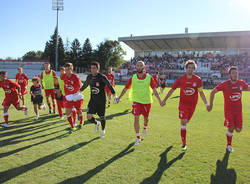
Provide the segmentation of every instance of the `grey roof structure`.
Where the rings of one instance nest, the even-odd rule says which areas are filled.
[[[231,32],[219,32],[197,33],[171,34],[161,35],[137,36],[123,37],[119,37],[118,40],[123,42],[133,49],[136,52],[146,51],[175,50],[217,50],[240,49],[250,49],[250,31],[235,31]]]

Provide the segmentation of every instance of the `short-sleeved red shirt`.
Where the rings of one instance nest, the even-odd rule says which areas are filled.
[[[6,97],[10,97],[14,95],[14,96],[18,94],[17,93],[16,88],[20,88],[20,85],[19,84],[15,82],[10,80],[11,79],[5,79],[4,81],[0,81],[0,88],[3,88],[4,92],[5,90],[5,95]]]
[[[115,78],[113,74],[110,74],[109,73],[105,74],[105,75],[109,81],[112,86],[114,86],[114,80]]]
[[[25,87],[27,84],[28,79],[27,75],[23,73],[21,74],[17,73],[16,76],[16,80],[18,84],[22,87]]]
[[[245,81],[241,80],[239,80],[235,83],[233,84],[230,80],[226,80],[228,81],[225,81],[216,86],[216,89],[223,92],[224,100],[224,108],[225,112],[242,112],[242,101],[241,103],[242,90],[246,90],[248,89],[248,85]]]
[[[174,89],[174,90],[178,87],[180,87],[180,105],[189,106],[196,106],[198,99],[198,88],[201,88],[202,86],[202,81],[200,77],[196,75],[192,75],[192,77],[188,79],[186,74],[176,80],[174,84],[172,85],[172,89]]]
[[[82,83],[79,76],[75,74],[73,74],[69,77],[65,74],[64,73],[61,77],[61,78],[64,82],[64,85],[65,95],[74,94],[78,92],[82,86]]]

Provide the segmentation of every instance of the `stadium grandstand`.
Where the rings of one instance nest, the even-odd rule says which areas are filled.
[[[166,75],[169,84],[171,83],[181,75],[185,74],[184,66],[185,60],[192,59],[196,61],[198,68],[196,72],[199,76],[203,78],[204,85],[214,85],[227,78],[227,68],[232,65],[238,66],[239,70],[239,77],[250,83],[250,31],[219,32],[199,33],[188,33],[187,27],[184,34],[153,35],[149,36],[139,36],[119,37],[118,40],[124,43],[134,50],[135,56],[130,62],[126,63],[120,68],[121,76],[121,80],[126,80],[135,70],[135,63],[139,60],[143,60],[146,65],[147,72],[153,74],[158,70],[162,75]]]
[[[36,75],[40,75],[42,71],[43,69],[44,71],[44,63],[49,62],[46,60],[39,60],[35,61],[23,60],[0,60],[0,70],[5,70],[8,72],[7,75],[8,78],[15,78],[17,73],[18,73],[18,67],[22,67],[23,68],[23,72],[30,78],[34,77]]]

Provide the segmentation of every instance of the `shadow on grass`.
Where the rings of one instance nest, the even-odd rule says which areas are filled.
[[[10,126],[10,128],[18,128],[30,125],[31,124],[35,124],[44,122],[46,120],[51,119],[56,117],[60,117],[58,115],[54,114],[50,115],[52,114],[47,115],[49,114],[43,114],[45,115],[40,115],[39,119],[37,120],[34,119],[34,117],[30,117],[22,119],[15,121],[10,121],[13,122],[16,124],[17,124],[19,125]],[[32,123],[27,123],[30,122]]]
[[[51,138],[43,141],[40,141],[40,142],[29,145],[19,148],[16,149],[8,152],[2,153],[0,153],[0,158],[1,158],[17,153],[26,149],[28,149],[34,146],[35,146],[49,142],[57,139],[61,139],[70,135],[67,133],[65,133],[56,137]],[[43,137],[41,136],[45,137],[46,136],[55,134],[59,132],[63,131],[65,130],[61,130],[59,131],[58,131],[48,134],[40,136]]]
[[[82,175],[67,179],[59,183],[64,184],[78,184],[83,183],[87,181],[92,177],[96,175],[96,174],[100,172],[108,166],[115,161],[128,154],[134,151],[134,147],[133,149],[129,149],[134,145],[134,143],[130,143],[126,148],[116,155],[104,163],[90,170],[84,174]]]
[[[3,183],[20,175],[33,169],[43,165],[44,164],[48,163],[66,154],[81,148],[82,147],[100,138],[98,137],[93,139],[92,139],[89,141],[76,144],[70,147],[60,151],[54,153],[44,157],[36,160],[28,164],[26,164],[22,166],[11,169],[1,172],[0,173],[0,183]],[[66,136],[66,134],[65,134],[61,136]]]
[[[116,113],[106,116],[106,120],[109,120],[114,118],[115,117],[122,116],[130,113],[129,109],[127,109],[122,112]],[[90,122],[91,121],[85,120],[84,122],[85,126],[87,124],[94,124]],[[98,121],[100,121],[100,118],[97,118]]]
[[[109,120],[115,118],[113,117],[117,117],[125,115],[130,113],[129,109],[127,109],[122,112],[116,113],[106,116],[106,119]]]
[[[45,137],[50,135],[55,134],[62,131],[65,131],[65,128],[64,130],[60,130],[55,132],[43,135],[30,138],[20,140],[16,140],[16,139],[23,138],[29,136],[34,135],[38,133],[39,133],[53,129],[63,126],[66,126],[64,125],[60,125],[58,126],[49,128],[40,130],[38,131],[27,134],[14,137],[5,139],[5,140],[0,141],[0,147],[8,146],[9,145],[16,144],[27,141],[34,140],[36,139]]]
[[[12,123],[16,124],[17,123],[21,125],[26,123],[28,122],[32,122],[30,121],[35,122],[41,122],[43,120],[56,117],[60,117],[58,115],[54,114],[41,114],[43,115],[39,115],[39,120],[35,120],[34,117],[35,119],[35,114],[34,116],[30,116],[22,119],[18,119],[14,121],[15,120],[11,120],[10,119],[9,124],[14,124]]]
[[[181,98],[180,97],[180,96],[174,96],[169,99]]]
[[[59,121],[47,122],[49,123],[37,124],[42,122],[38,122],[30,123],[27,125],[32,125],[32,126],[21,128],[23,129],[14,129],[13,127],[9,128],[3,128],[4,133],[2,133],[1,132],[0,137],[9,136],[16,134],[19,134],[32,131],[43,128],[54,125],[60,122],[63,123],[61,120],[57,120]]]
[[[159,162],[157,170],[149,177],[144,179],[141,183],[142,184],[157,184],[160,180],[164,172],[173,164],[177,161],[182,159],[185,153],[185,152],[180,153],[177,157],[168,162],[167,161],[167,153],[171,150],[172,146],[169,146],[162,154],[161,152],[160,158],[161,156],[160,162]]]
[[[237,175],[235,170],[233,169],[227,169],[230,152],[226,151],[225,155],[224,156],[222,162],[221,160],[217,160],[216,166],[217,165],[216,172],[215,176],[213,173],[211,176],[211,184],[235,184],[237,179]]]

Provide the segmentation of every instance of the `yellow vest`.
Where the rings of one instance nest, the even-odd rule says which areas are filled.
[[[64,82],[59,76],[58,79],[59,87],[61,91],[63,96],[65,96],[64,83]]]
[[[131,101],[136,102],[143,104],[150,104],[153,102],[152,95],[152,90],[150,85],[151,81],[151,76],[148,74],[147,73],[145,79],[138,79],[137,74],[134,74],[132,78],[131,90],[130,91],[129,97]]]
[[[50,71],[50,74],[46,74],[45,69],[43,72],[43,83],[44,89],[54,89],[54,81],[53,70]]]

